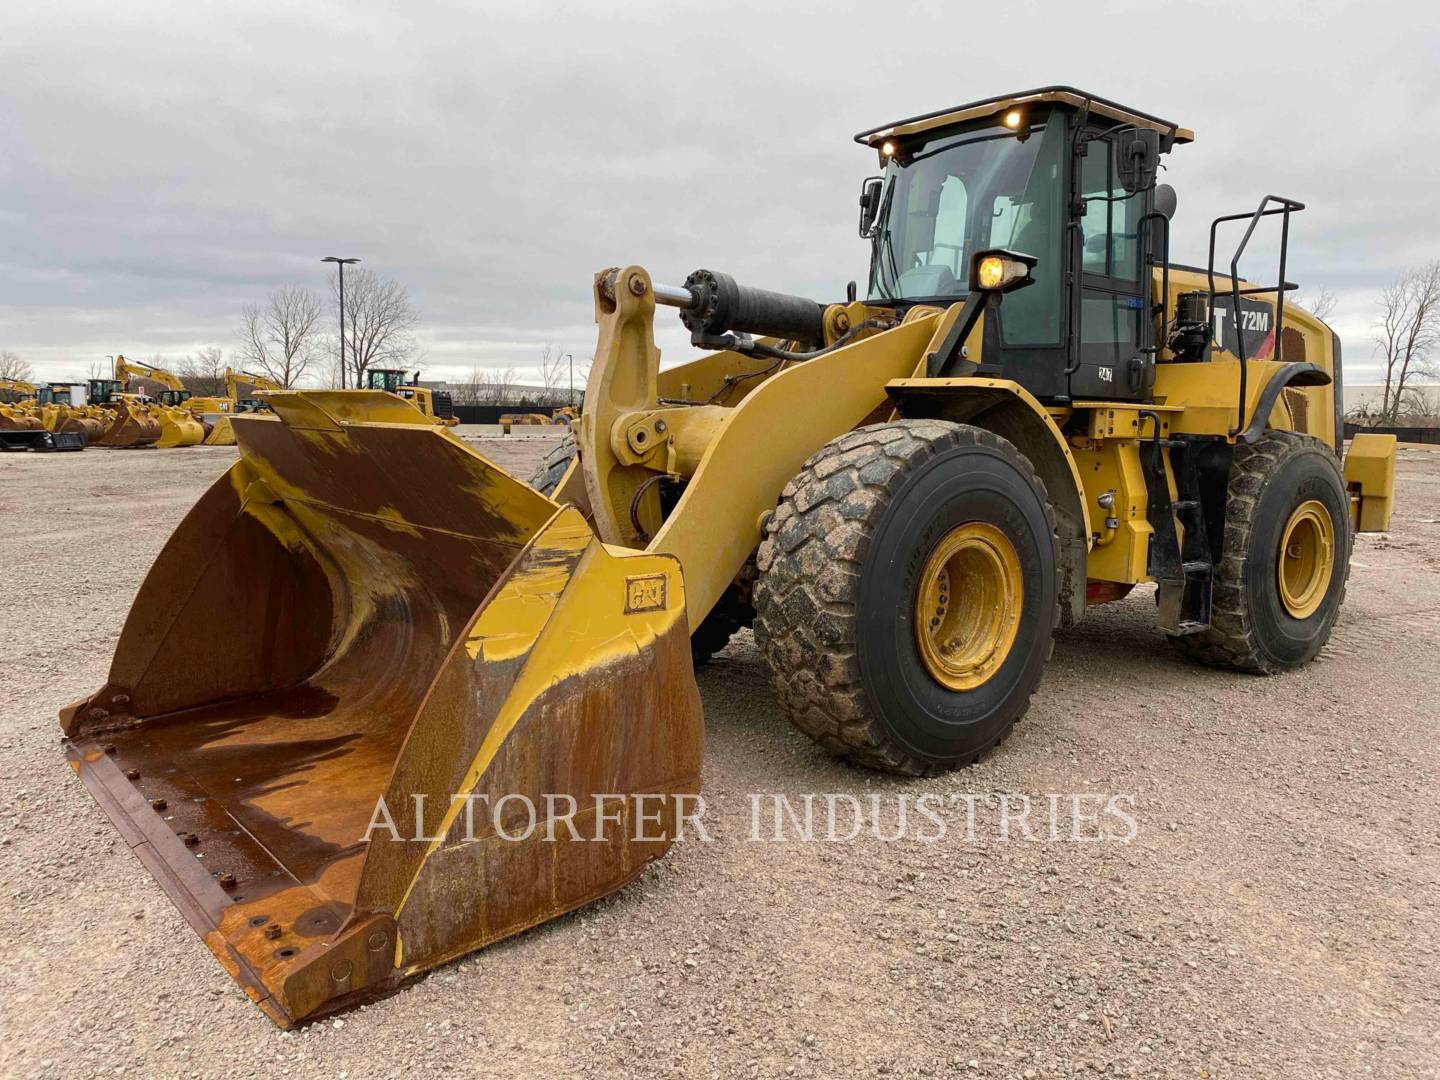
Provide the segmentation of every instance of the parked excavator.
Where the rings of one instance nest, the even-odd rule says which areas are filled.
[[[235,441],[230,422],[232,403],[228,397],[195,397],[178,376],[158,366],[126,359],[122,354],[115,359],[115,375],[126,391],[148,379],[159,385],[158,393],[149,396],[156,402],[156,412],[162,424],[162,434],[156,445],[161,448],[197,445],[234,445]]]
[[[294,1025],[372,998],[435,966],[618,890],[682,833],[700,784],[703,726],[693,666],[749,623],[783,714],[822,747],[866,767],[926,777],[996,749],[1026,712],[1060,627],[1141,584],[1154,591],[1159,629],[1184,657],[1249,673],[1288,671],[1316,659],[1340,611],[1354,532],[1386,529],[1393,493],[1394,439],[1359,435],[1342,461],[1341,352],[1335,332],[1286,300],[1287,239],[1302,202],[1267,194],[1254,209],[1215,217],[1205,267],[1175,263],[1168,247],[1176,194],[1156,179],[1161,158],[1194,139],[1180,124],[1074,88],[1055,86],[976,101],[862,131],[879,173],[861,188],[859,230],[871,251],[869,287],[828,303],[752,287],[710,269],[664,283],[638,265],[602,269],[592,281],[599,342],[575,438],[537,492],[419,414],[332,390],[270,393],[274,416],[235,416],[239,458],[171,536],[136,598],[104,688],[62,712],[72,766],[225,967],[277,1024]],[[700,355],[661,372],[653,324],[659,307],[677,311]],[[1279,227],[1280,270],[1273,283],[1245,278],[1239,264],[1257,230]]]
[[[266,376],[242,370],[236,370],[226,366],[224,373],[224,379],[232,413],[268,411],[269,407],[262,398],[254,396],[258,393],[285,390],[282,384]]]

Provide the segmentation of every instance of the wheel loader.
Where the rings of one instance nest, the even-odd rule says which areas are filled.
[[[453,427],[458,425],[459,421],[454,415],[452,395],[448,391],[419,386],[417,370],[409,381],[406,381],[408,371],[399,369],[370,368],[365,371],[364,382],[366,389],[381,391],[395,395],[410,403],[435,424]]]
[[[703,718],[692,666],[750,623],[783,714],[825,748],[866,767],[923,776],[971,762],[1003,741],[1026,711],[1060,627],[1141,584],[1154,590],[1158,626],[1184,656],[1246,672],[1275,673],[1313,660],[1329,636],[1343,595],[1353,532],[1386,528],[1393,489],[1393,440],[1359,436],[1341,465],[1340,341],[1322,321],[1286,303],[1286,241],[1301,202],[1275,196],[1215,219],[1205,266],[1172,262],[1168,236],[1177,196],[1155,180],[1160,159],[1194,138],[1178,124],[1071,87],[1049,87],[960,105],[860,133],[879,173],[862,186],[859,230],[872,251],[868,287],[831,303],[755,288],[708,269],[667,284],[637,265],[604,269],[592,281],[599,342],[574,440],[553,457],[537,492],[417,412],[338,390],[269,393],[273,414],[234,417],[240,457],[173,534],[137,595],[104,687],[61,713],[73,768],[233,977],[279,1025],[302,1023],[387,992],[430,968],[615,891],[682,836],[700,786]],[[662,371],[652,331],[659,308],[676,310],[700,356]],[[1279,277],[1259,284],[1240,274],[1241,255],[1262,225],[1281,233]]]

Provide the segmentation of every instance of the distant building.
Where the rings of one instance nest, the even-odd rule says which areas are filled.
[[[1347,415],[1358,411],[1379,412],[1384,400],[1384,383],[1353,384],[1346,382],[1343,388],[1343,402]],[[1406,390],[1408,395],[1418,399],[1416,404],[1407,404],[1406,413],[1427,416],[1440,416],[1440,384],[1423,384]]]

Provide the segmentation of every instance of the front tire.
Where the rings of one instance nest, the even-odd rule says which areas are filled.
[[[797,727],[834,752],[869,767],[910,775],[933,775],[973,761],[1002,741],[1025,712],[1054,642],[1058,548],[1053,511],[1030,462],[1007,441],[983,429],[936,420],[903,420],[858,429],[822,447],[787,486],[758,556],[755,635],[782,707]]]

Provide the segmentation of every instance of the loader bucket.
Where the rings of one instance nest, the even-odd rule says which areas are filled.
[[[95,444],[103,434],[104,426],[100,421],[77,409],[52,406],[45,417],[45,428],[56,433],[72,433],[81,435],[87,444]]]
[[[230,414],[215,414],[206,414],[203,418],[204,434],[203,445],[211,446],[215,445],[222,446],[237,445]]]
[[[37,430],[43,427],[43,423],[39,417],[18,407],[0,409],[0,430]]]
[[[161,410],[158,415],[161,427],[161,434],[155,445],[160,448],[184,447],[201,444],[205,438],[205,430],[201,421],[190,413],[181,409],[170,408]]]
[[[287,392],[269,396],[275,415],[234,417],[240,459],[203,496],[162,550],[128,614],[105,688],[61,712],[71,765],[141,860],[234,978],[277,1024],[288,1027],[375,997],[437,965],[617,890],[667,849],[699,784],[703,724],[691,669],[682,575],[674,557],[607,550],[575,509],[558,507],[413,410],[413,420],[341,421],[335,413],[356,410],[335,392]]]
[[[154,445],[162,434],[159,420],[143,407],[129,402],[120,402],[105,409],[110,415],[109,422],[96,445],[108,447],[140,447]]]

